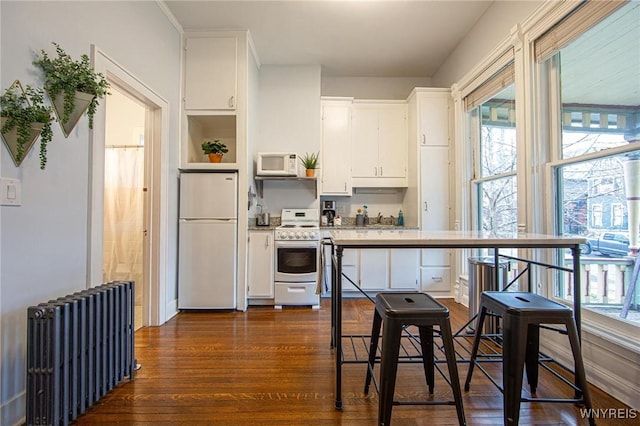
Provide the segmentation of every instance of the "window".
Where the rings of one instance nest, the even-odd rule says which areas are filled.
[[[558,50],[546,64],[551,73],[555,73],[559,78],[549,78],[551,99],[559,99],[558,108],[549,108],[558,112],[558,116],[549,118],[552,123],[557,123],[558,141],[552,167],[555,171],[557,218],[556,226],[561,234],[575,234],[585,236],[588,242],[582,252],[583,307],[589,311],[640,327],[640,286],[631,286],[630,281],[635,259],[628,255],[633,250],[637,250],[640,231],[637,206],[640,202],[640,89],[640,55],[628,52],[640,52],[640,2],[629,2]],[[572,300],[569,276],[565,276],[556,283],[555,294],[568,302]],[[629,309],[625,312],[625,302]]]
[[[475,125],[471,132],[476,135],[476,145],[477,157],[475,174],[476,178],[472,181],[478,202],[477,221],[476,225],[477,229],[489,232],[497,236],[506,236],[513,235],[517,229],[516,129],[515,124],[515,85],[512,83],[475,108],[470,114],[477,118],[469,121]]]

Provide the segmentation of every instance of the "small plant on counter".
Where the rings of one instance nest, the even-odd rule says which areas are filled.
[[[81,55],[80,61],[76,61],[61,48],[59,44],[52,42],[56,49],[57,57],[52,59],[45,51],[41,49],[41,58],[33,62],[43,70],[45,79],[44,86],[53,103],[58,95],[64,95],[63,108],[63,113],[59,120],[66,124],[75,108],[76,103],[75,92],[81,92],[94,96],[87,107],[87,114],[89,118],[89,129],[93,128],[93,117],[98,105],[98,100],[109,94],[108,90],[109,84],[103,74],[96,72],[91,66],[89,57],[85,54]]]
[[[19,165],[27,153],[26,150],[30,147],[29,143],[34,141],[37,136],[37,132],[40,132],[40,168],[44,170],[47,160],[47,145],[52,139],[51,123],[53,120],[51,107],[44,105],[44,93],[42,89],[35,89],[28,85],[24,91],[17,80],[0,98],[0,115],[3,123],[0,130],[3,136],[15,129],[17,136],[15,143],[15,152],[10,148],[15,164]]]
[[[213,140],[207,140],[202,143],[202,148],[204,153],[208,155],[211,162],[221,162],[223,154],[227,153],[229,151],[226,145],[217,139]]]

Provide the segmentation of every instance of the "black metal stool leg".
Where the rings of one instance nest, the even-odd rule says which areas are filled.
[[[576,384],[582,391],[582,397],[585,408],[589,410],[589,413],[592,407],[586,374],[583,361],[581,354],[581,347],[574,318],[572,318],[566,322],[566,327],[575,364]],[[589,420],[589,424],[593,426],[596,424],[594,417],[590,415]]]
[[[471,379],[475,365],[477,355],[479,347],[480,342],[482,337],[482,332],[483,326],[487,310],[485,306],[481,306],[477,321],[476,330],[473,346],[471,351],[469,364],[466,378],[464,387],[465,391],[469,391]]]
[[[380,370],[380,398],[378,418],[378,422],[379,426],[390,426],[395,386],[397,371],[397,367],[402,329],[401,325],[396,325],[391,321],[384,320],[383,331],[382,356]]]
[[[456,357],[454,347],[452,334],[449,319],[442,321],[440,325],[444,349],[447,362],[452,391],[455,403],[459,424],[461,426],[466,425],[459,378],[456,361]]]
[[[518,332],[524,329],[518,318],[508,314],[503,317],[504,330],[503,331],[503,379],[504,387],[503,391],[504,411],[504,425],[518,425],[519,421],[519,412],[521,400],[523,376],[523,371],[525,362],[527,338],[526,333]]]
[[[429,394],[433,394],[434,390],[435,375],[434,374],[434,360],[433,337],[433,326],[419,326],[419,332],[423,357],[423,366],[429,391]]]
[[[369,391],[370,385],[374,371],[375,361],[379,339],[380,332],[382,321],[380,314],[374,309],[374,318],[372,328],[369,350],[368,366],[367,371],[364,389],[364,394],[367,395]]]
[[[529,383],[531,394],[535,396],[537,388],[539,375],[538,363],[539,357],[539,338],[540,332],[538,324],[529,324],[527,330],[527,340],[525,364],[528,383]]]

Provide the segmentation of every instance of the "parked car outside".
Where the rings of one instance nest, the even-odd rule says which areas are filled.
[[[627,256],[629,253],[629,239],[626,235],[621,233],[605,232],[599,237],[588,237],[586,245],[581,246],[581,254],[590,254],[591,252],[596,251],[603,255],[612,256]]]

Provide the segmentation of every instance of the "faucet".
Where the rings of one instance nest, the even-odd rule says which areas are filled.
[[[377,216],[377,224],[381,224],[383,217],[380,211]]]

